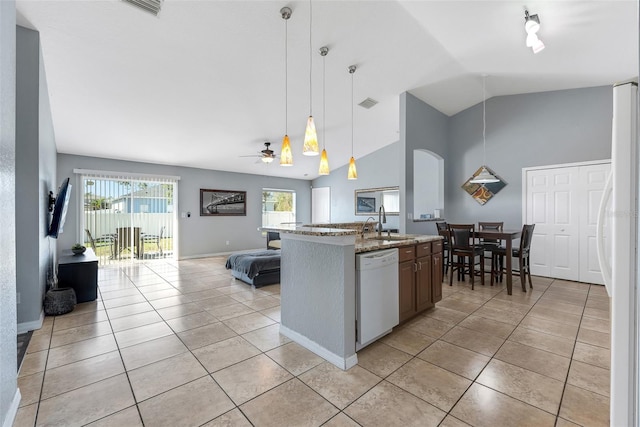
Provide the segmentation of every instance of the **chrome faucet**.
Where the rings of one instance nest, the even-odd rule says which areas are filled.
[[[387,222],[386,217],[386,213],[385,209],[383,205],[381,205],[379,209],[378,216],[378,229],[377,231],[378,237],[381,237],[382,229],[383,228],[382,224]]]
[[[367,224],[369,220],[371,220],[375,221],[375,218],[373,217],[368,217],[362,227],[361,232],[361,237],[364,238],[364,236]]]

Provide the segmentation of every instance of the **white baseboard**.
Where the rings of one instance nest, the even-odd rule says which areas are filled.
[[[345,358],[338,355],[330,351],[319,344],[300,334],[280,324],[280,333],[287,337],[321,357],[343,370],[347,370],[356,365],[358,361],[357,354],[354,354]]]
[[[44,312],[42,309],[38,320],[31,321],[27,322],[17,323],[17,334],[21,334],[30,331],[39,329],[42,327],[44,319]]]
[[[21,395],[20,391],[17,387],[14,396],[14,398],[6,414],[5,418],[3,422],[3,427],[11,427],[15,420],[21,399]]]
[[[227,252],[220,252],[216,253],[202,254],[186,256],[179,257],[178,260],[182,260],[195,259],[211,257],[218,256],[228,256],[234,253],[255,252],[253,251],[267,250],[265,246],[264,248],[250,249],[239,250]]]

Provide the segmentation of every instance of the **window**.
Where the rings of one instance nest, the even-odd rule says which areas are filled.
[[[292,224],[296,222],[296,209],[295,211],[296,201],[295,192],[290,190],[274,189],[268,189],[266,188],[262,190],[262,226],[273,226],[283,224]]]
[[[178,177],[166,177],[132,174],[128,176],[107,172],[79,170],[73,170],[81,176],[83,204],[82,211],[82,225],[79,231],[83,230],[85,245],[92,247],[102,264],[128,259],[172,258],[176,255],[174,245],[176,218],[174,211],[177,201],[176,193]],[[123,237],[126,233],[123,229],[131,229],[130,236],[127,240]]]

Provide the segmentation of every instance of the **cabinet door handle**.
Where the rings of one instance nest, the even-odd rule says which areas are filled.
[[[414,263],[414,272],[417,272],[418,271],[418,267],[416,263]]]
[[[422,262],[418,262],[418,270],[422,270]]]

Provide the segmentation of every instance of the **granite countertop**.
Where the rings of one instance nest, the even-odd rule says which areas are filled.
[[[268,226],[260,228],[265,231],[272,231],[284,233],[313,236],[355,236],[355,253],[359,253],[368,252],[434,241],[441,240],[444,238],[438,235],[420,235],[391,233],[382,233],[382,240],[376,239],[378,233],[366,233],[363,238],[358,231],[351,229],[331,228],[300,226],[281,226]],[[386,235],[389,239],[383,239]]]
[[[341,236],[356,235],[358,231],[351,229],[327,228],[319,227],[295,226],[265,226],[260,229],[264,231],[272,231],[284,233],[313,236]]]
[[[438,235],[417,235],[401,234],[391,233],[391,240],[382,240],[372,239],[372,237],[376,237],[377,233],[369,233],[363,238],[359,236],[356,238],[355,253],[361,253],[393,248],[434,241],[441,240],[444,238]],[[387,234],[383,233],[382,238]]]

